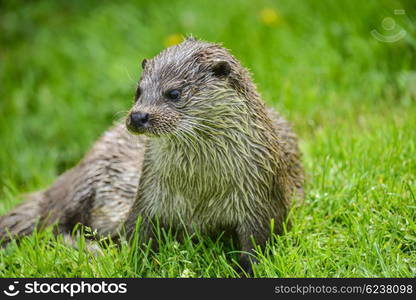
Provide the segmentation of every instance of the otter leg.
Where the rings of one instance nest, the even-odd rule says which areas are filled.
[[[253,275],[252,264],[259,262],[254,255],[254,243],[264,248],[268,239],[269,229],[268,231],[266,227],[264,230],[258,230],[264,226],[254,224],[248,225],[241,225],[237,231],[237,235],[240,246],[240,248],[244,253],[240,254],[239,261],[240,268],[238,269],[244,271],[248,275]],[[245,275],[243,272],[241,275]]]
[[[143,217],[140,223],[138,228],[135,223],[128,219],[126,223],[127,235],[128,239],[132,242],[134,241],[135,235],[136,230],[138,229],[137,240],[138,245],[148,244],[150,243],[151,248],[154,252],[158,252],[159,247],[157,239],[153,229],[154,224],[155,224],[153,219],[148,217]]]

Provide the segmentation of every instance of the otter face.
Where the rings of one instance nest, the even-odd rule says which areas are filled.
[[[146,86],[141,79],[136,91],[135,103],[128,116],[126,122],[127,127],[130,132],[137,134],[144,134],[152,136],[156,136],[169,134],[173,130],[180,118],[180,111],[175,108],[175,103],[181,101],[181,90],[178,88],[170,88],[162,93],[157,89],[152,89],[151,85]]]
[[[164,50],[155,58],[142,61],[143,73],[138,85],[135,96],[135,102],[129,113],[126,122],[127,127],[132,133],[153,136],[177,135],[181,133],[190,133],[194,128],[211,126],[216,122],[220,122],[229,115],[226,108],[236,106],[226,98],[235,93],[228,80],[237,64],[236,60],[223,48],[214,44],[188,39],[182,43]],[[214,120],[214,116],[219,120]]]

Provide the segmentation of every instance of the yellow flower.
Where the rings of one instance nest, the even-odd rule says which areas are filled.
[[[260,18],[261,22],[265,24],[265,25],[272,26],[279,24],[281,22],[281,18],[276,10],[271,8],[265,8],[260,11]]]
[[[183,39],[183,36],[180,34],[169,34],[165,39],[164,44],[167,48],[168,47],[181,43]]]

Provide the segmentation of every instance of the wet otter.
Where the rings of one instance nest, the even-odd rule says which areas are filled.
[[[126,120],[128,131],[142,135],[133,140],[123,125],[118,124],[107,132],[93,147],[80,164],[65,173],[48,189],[31,195],[27,201],[8,214],[0,218],[0,238],[8,240],[8,231],[13,236],[30,234],[37,223],[43,226],[55,223],[59,224],[60,232],[67,233],[79,222],[96,229],[99,234],[116,236],[123,222],[129,237],[133,233],[138,216],[142,218],[139,235],[144,242],[152,237],[152,222],[156,217],[162,225],[180,232],[186,229],[189,233],[197,230],[204,234],[217,234],[225,230],[237,238],[243,251],[252,252],[252,237],[259,245],[264,245],[270,234],[270,223],[273,218],[275,233],[280,233],[292,198],[302,194],[303,174],[296,138],[289,125],[280,115],[266,107],[258,94],[247,70],[222,46],[189,38],[180,44],[167,49],[152,59],[143,61],[143,73],[138,85],[135,97],[136,101]],[[240,263],[245,270],[250,270],[251,266],[248,254],[241,254]]]
[[[250,253],[253,247],[252,238],[263,247],[270,235],[270,225],[273,218],[275,232],[280,234],[292,197],[302,194],[303,175],[296,138],[287,122],[275,112],[266,109],[246,69],[224,48],[216,44],[189,39],[178,45],[167,49],[153,59],[143,61],[144,70],[136,92],[136,101],[127,119],[127,127],[132,133],[145,134],[148,138],[137,196],[126,223],[127,233],[132,234],[138,216],[142,218],[139,237],[146,241],[152,237],[152,224],[157,218],[159,224],[180,231],[192,232],[196,230],[203,234],[215,234],[225,231],[236,237],[243,251]],[[246,252],[240,256],[240,265],[248,272],[251,267],[249,256]]]

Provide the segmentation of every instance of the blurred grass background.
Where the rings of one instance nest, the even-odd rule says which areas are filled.
[[[2,0],[0,4],[0,194],[0,213],[5,213],[20,201],[20,194],[47,186],[62,172],[77,163],[97,137],[130,107],[143,58],[154,56],[165,47],[179,42],[184,35],[191,34],[205,40],[222,43],[250,70],[264,99],[290,120],[299,136],[308,178],[306,206],[294,211],[294,229],[287,235],[277,240],[256,271],[256,276],[414,276],[416,272],[416,157],[415,153],[416,125],[416,5],[414,1],[356,1],[307,0],[299,1],[166,1],[20,1]],[[0,251],[0,276],[178,276],[188,269],[190,276],[234,276],[219,265],[215,271],[207,271],[193,250],[181,255],[168,272],[149,263],[139,271],[114,256],[99,259],[119,260],[109,272],[102,272],[100,261],[88,271],[73,267],[47,272],[49,262],[52,271],[57,255],[40,262],[30,256],[35,240],[29,241],[28,248],[10,247],[7,253]],[[386,37],[394,37],[401,29],[406,33],[404,38],[392,43],[381,42],[370,33],[374,29]],[[391,29],[383,25],[386,18],[393,18],[395,27]],[[71,265],[71,256],[66,257],[60,252],[60,259]],[[179,262],[182,258],[191,262],[185,266]],[[176,258],[166,252],[166,261]],[[394,14],[397,9],[404,10],[405,14]]]

